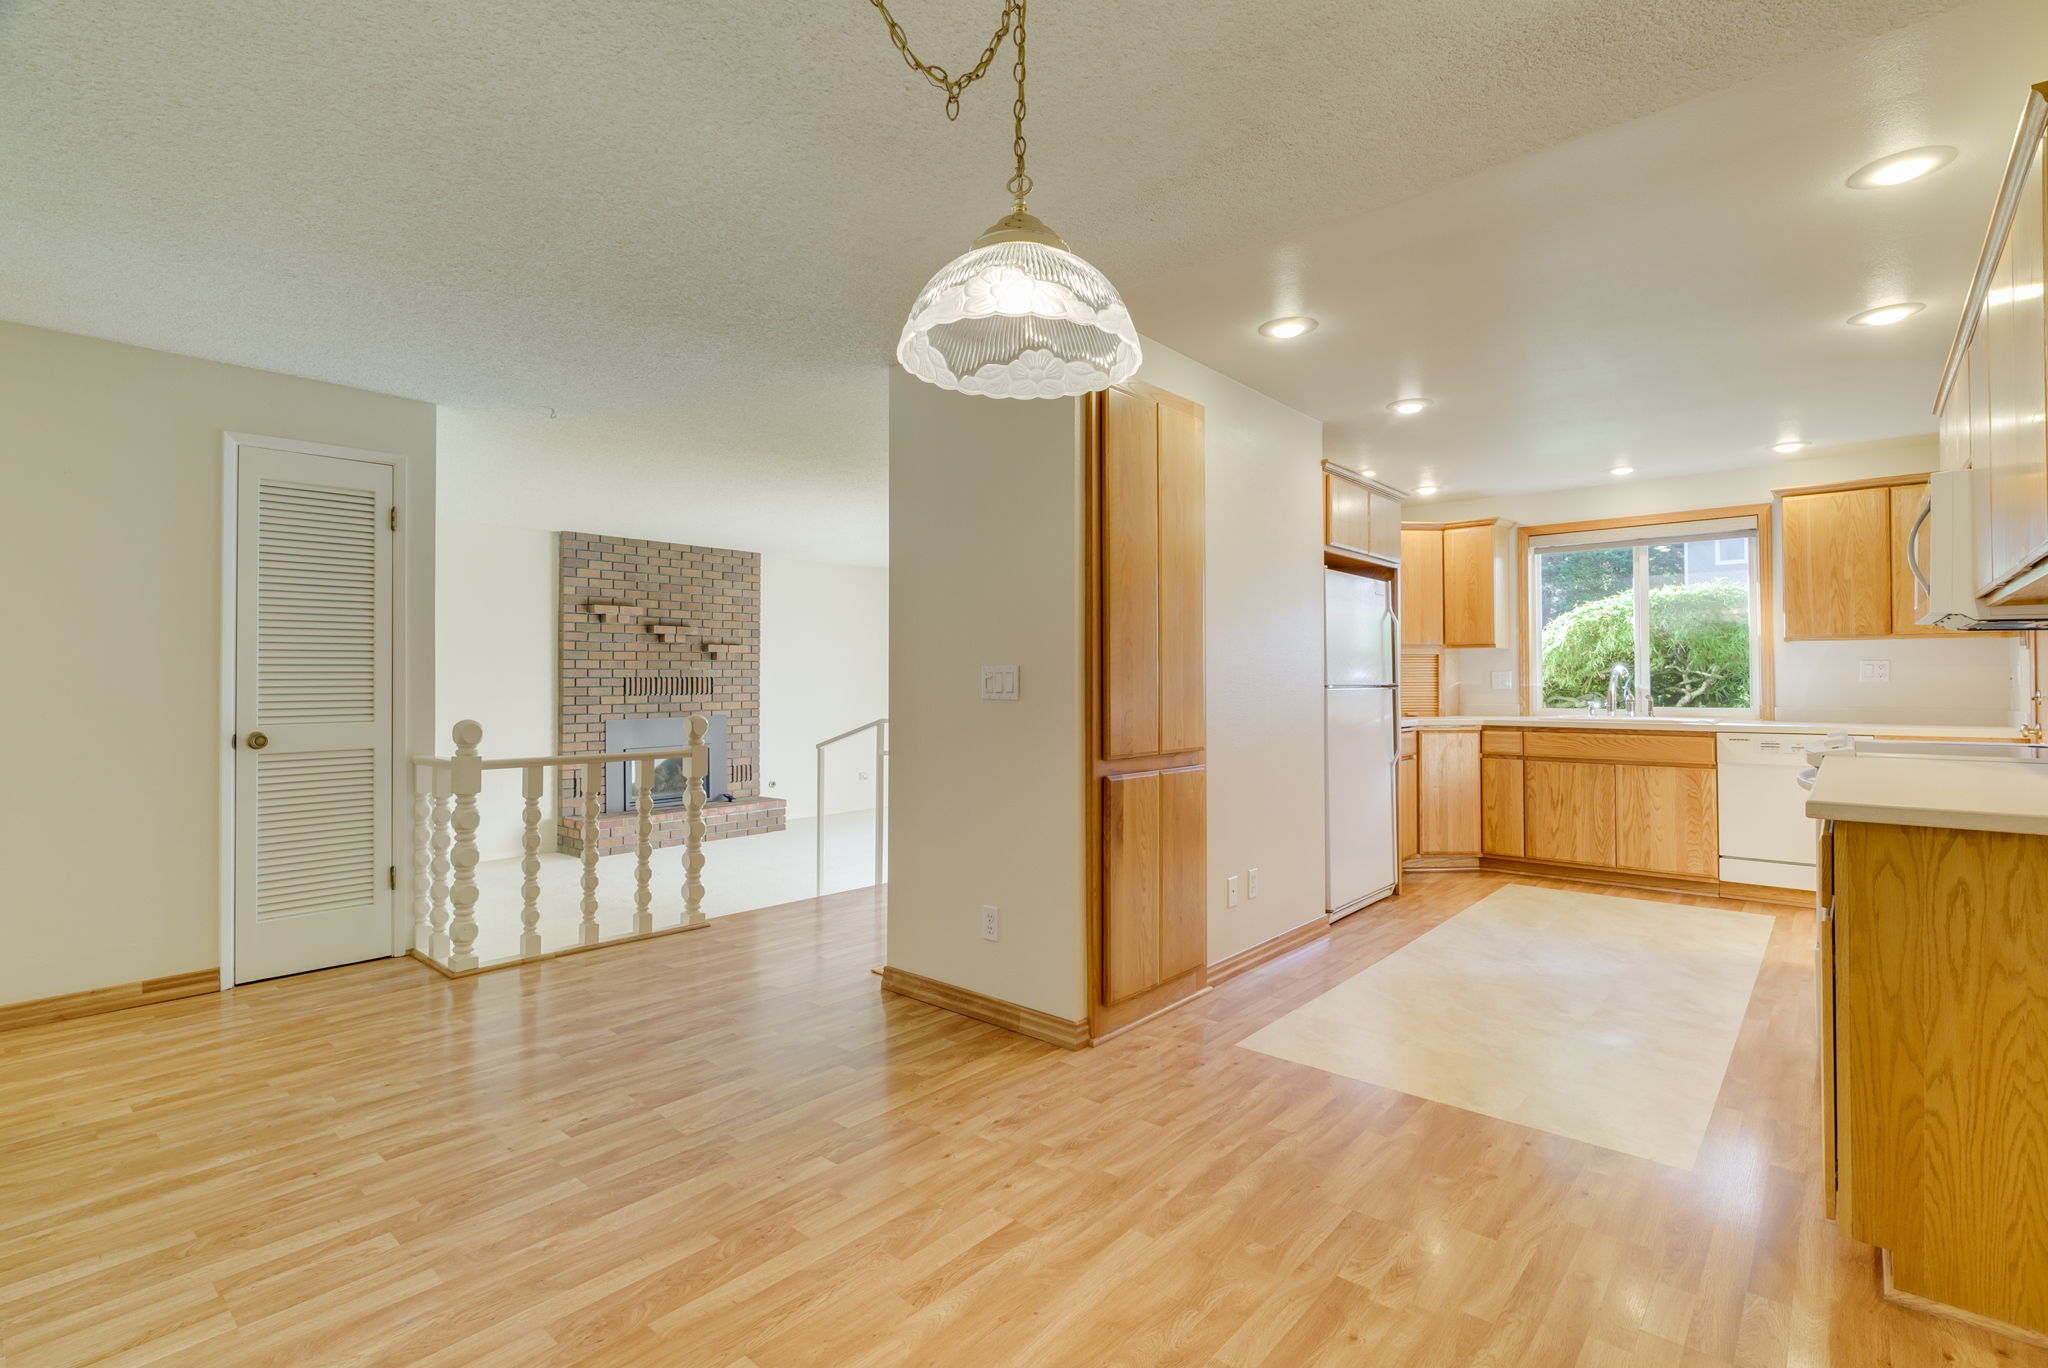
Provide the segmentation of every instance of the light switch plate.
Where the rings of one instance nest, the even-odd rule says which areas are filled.
[[[1226,886],[1227,907],[1236,907],[1240,899],[1240,880],[1237,875],[1227,876]]]
[[[1865,660],[1859,662],[1858,681],[1863,682],[1882,683],[1889,682],[1889,660]]]
[[[1019,697],[1019,667],[1015,665],[982,665],[981,670],[981,696],[983,700],[1004,701],[1017,701]]]
[[[1513,688],[1513,671],[1503,670],[1490,671],[1490,687],[1497,691],[1505,691]]]

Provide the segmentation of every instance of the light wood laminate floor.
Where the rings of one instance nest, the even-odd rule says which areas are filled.
[[[1508,881],[1500,875],[1452,874],[1415,881],[1410,893],[1100,1049],[1068,1053],[877,990],[882,911],[872,893],[717,919],[710,930],[451,983],[410,962],[386,961],[0,1036],[0,1360],[9,1368],[86,1365],[658,1365],[662,1368],[991,1368],[1473,1366],[2043,1365],[2048,1355],[1879,1302],[1871,1256],[1821,1217],[1809,914],[1775,909],[1772,940],[1697,1165],[1686,1172],[1239,1048],[1242,1038],[1318,996]]]

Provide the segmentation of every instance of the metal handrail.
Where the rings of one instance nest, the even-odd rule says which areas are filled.
[[[886,793],[886,767],[890,752],[887,746],[888,717],[873,719],[815,744],[816,774],[814,797],[816,812],[816,833],[814,863],[815,888],[819,896],[823,895],[823,878],[825,843],[825,752],[827,747],[870,730],[874,730],[876,816],[875,823],[874,882],[878,886],[885,881]]]

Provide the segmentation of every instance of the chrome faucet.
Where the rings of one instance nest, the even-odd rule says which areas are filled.
[[[1608,678],[1607,707],[1610,714],[1633,710],[1633,690],[1630,666],[1624,662],[1617,661],[1611,666]]]

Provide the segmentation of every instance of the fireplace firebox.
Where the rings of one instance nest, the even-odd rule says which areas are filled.
[[[687,717],[614,719],[604,722],[605,752],[616,753],[681,749],[689,744]],[[728,750],[728,718],[722,714],[710,714],[705,738],[708,754],[704,787],[707,802],[730,801]],[[619,761],[605,765],[603,813],[633,812],[637,809],[635,762]],[[681,760],[657,761],[650,792],[651,805],[654,810],[683,807],[688,791]]]

